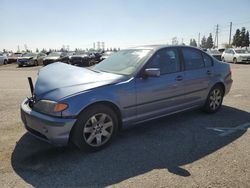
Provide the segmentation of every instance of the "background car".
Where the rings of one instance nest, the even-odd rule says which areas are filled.
[[[19,56],[20,57],[21,57],[23,53],[19,52],[15,52],[17,53],[13,53],[9,56],[8,57],[8,63],[16,63]]]
[[[164,116],[179,112],[196,108],[200,108],[209,113],[214,113],[219,110],[222,104],[223,98],[230,90],[232,83],[230,65],[217,60],[206,53],[196,48],[181,46],[146,46],[123,50],[118,52],[91,68],[86,68],[78,67],[58,62],[43,68],[40,70],[34,90],[31,98],[25,99],[21,105],[21,116],[27,130],[31,133],[48,142],[60,145],[66,145],[70,142],[84,150],[100,150],[111,142],[119,129],[123,126],[140,123]],[[53,79],[50,77],[53,73]]]
[[[33,65],[37,66],[42,64],[44,57],[46,57],[46,54],[42,53],[24,53],[21,58],[20,56],[17,60],[18,66],[20,67],[29,65]]]
[[[7,55],[1,52],[0,53],[0,65],[3,64],[7,64],[8,60],[8,59]]]
[[[104,53],[103,53],[101,57],[101,61],[111,56],[114,52],[112,51],[108,51]]]
[[[222,61],[229,62],[233,62],[234,64],[239,63],[250,63],[250,53],[245,49],[239,49],[227,48],[229,49],[225,49],[225,50],[222,54],[221,59],[222,57]]]
[[[69,59],[68,55],[67,57],[67,52],[53,52],[49,53],[49,55],[43,59],[43,65],[45,66],[52,63],[60,61],[61,62],[68,63]]]
[[[218,51],[220,50],[214,49],[209,49],[211,50],[207,50],[207,53],[214,57],[220,61],[221,61],[222,52]]]
[[[84,67],[92,66],[93,64],[91,63],[94,63],[90,60],[94,59],[94,55],[91,57],[87,52],[81,51],[76,51],[78,52],[74,52],[76,53],[70,57],[69,62],[70,64]]]

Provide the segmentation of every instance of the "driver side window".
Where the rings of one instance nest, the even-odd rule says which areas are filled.
[[[171,48],[167,48],[156,52],[156,53],[152,58],[149,63],[148,62],[147,68],[159,68],[161,73],[161,75],[166,74],[178,72],[180,71],[180,62],[177,49]]]

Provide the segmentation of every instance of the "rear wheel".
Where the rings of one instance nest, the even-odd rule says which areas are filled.
[[[203,108],[205,112],[212,113],[216,112],[217,111],[221,108],[222,102],[223,102],[224,92],[221,86],[219,85],[217,85],[213,87],[209,93],[208,97],[207,98],[206,102]]]
[[[4,60],[4,64],[3,62],[4,65],[7,64],[7,60]]]
[[[90,60],[88,64],[88,66],[92,66],[95,65],[95,61],[94,60]]]
[[[114,111],[110,108],[106,106],[102,105],[94,105],[81,113],[79,118],[76,123],[73,129],[71,141],[78,147],[83,150],[88,151],[95,151],[99,150],[103,148],[109,144],[116,134],[118,129],[118,120],[116,115]]]
[[[233,60],[234,65],[235,64],[237,64],[237,59],[235,57]]]

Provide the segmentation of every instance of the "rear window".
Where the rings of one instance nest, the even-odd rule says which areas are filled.
[[[213,61],[211,57],[207,54],[206,53],[202,53],[203,58],[205,65],[205,67],[211,67],[213,65]]]
[[[185,69],[187,70],[191,70],[203,68],[204,66],[203,58],[200,51],[190,48],[184,48],[182,49],[185,65]]]

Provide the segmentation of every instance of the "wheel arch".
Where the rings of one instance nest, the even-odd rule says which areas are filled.
[[[76,117],[78,119],[81,114],[82,113],[88,109],[96,105],[102,105],[110,107],[114,112],[117,116],[118,118],[118,130],[121,130],[122,126],[122,116],[120,108],[114,103],[110,101],[98,101],[94,102],[88,105],[80,111]],[[75,125],[71,128],[71,130],[70,131],[68,143],[71,143],[71,140]]]
[[[225,94],[225,86],[223,82],[217,82],[213,85],[212,89],[213,88],[217,86],[220,86],[223,90],[223,94]]]

